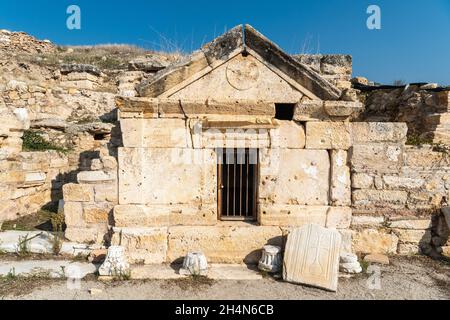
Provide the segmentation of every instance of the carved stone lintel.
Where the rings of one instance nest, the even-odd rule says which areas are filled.
[[[258,267],[260,270],[272,273],[276,273],[280,271],[281,269],[281,248],[277,246],[274,246],[268,245],[263,247],[261,260],[259,262]]]

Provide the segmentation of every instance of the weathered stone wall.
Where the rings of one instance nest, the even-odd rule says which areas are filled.
[[[66,238],[76,242],[99,243],[109,244],[110,240],[109,231],[109,226],[113,224],[112,210],[118,202],[117,179],[117,162],[115,157],[107,155],[103,155],[98,159],[93,159],[91,166],[91,170],[79,172],[77,176],[77,183],[71,183],[63,185],[65,222],[67,227],[65,234]]]
[[[433,151],[431,146],[405,146],[407,128],[405,123],[352,123],[353,143],[351,159],[352,181],[352,200],[353,216],[351,226],[356,232],[353,236],[354,251],[370,252],[375,251],[386,253],[415,254],[421,252],[429,253],[434,244],[432,239],[440,236],[436,230],[440,216],[440,208],[448,203],[450,186],[448,182],[450,172],[449,158],[446,153]]]
[[[450,144],[450,116],[449,112],[450,104],[450,94],[448,88],[439,88],[429,89],[427,85],[410,85],[401,87],[390,87],[381,88],[365,86],[357,86],[362,92],[360,95],[361,100],[365,101],[365,110],[360,116],[359,121],[386,122],[405,122],[408,126],[408,135],[419,138],[423,141],[438,143]]]
[[[112,243],[125,245],[132,262],[156,263],[177,261],[184,256],[186,250],[203,250],[213,262],[254,263],[258,260],[261,246],[268,243],[282,245],[284,236],[294,227],[312,223],[339,229],[346,238],[345,247],[351,247],[351,241],[348,231],[351,221],[351,189],[348,151],[352,140],[350,123],[344,120],[359,110],[357,104],[344,101],[332,103],[315,103],[312,113],[302,113],[309,121],[290,121],[274,120],[275,110],[274,104],[252,101],[241,101],[237,103],[210,101],[204,103],[163,99],[138,98],[128,99],[119,98],[117,102],[120,108],[121,128],[123,144],[118,153],[118,205],[114,207]],[[260,166],[260,177],[258,197],[258,220],[255,224],[219,221],[217,214],[217,157],[216,148],[245,147],[259,148]],[[299,108],[312,106],[304,98]],[[337,121],[321,122],[324,116]],[[228,131],[220,126],[228,122]]]
[[[7,220],[13,220],[21,216],[38,211],[42,206],[55,203],[62,198],[61,189],[62,184],[66,181],[66,174],[69,170],[68,157],[64,154],[55,151],[37,152],[22,152],[22,137],[24,130],[28,129],[29,125],[27,110],[23,108],[16,108],[13,113],[10,109],[3,107],[1,111],[0,119],[3,124],[0,135],[0,200],[0,222]]]

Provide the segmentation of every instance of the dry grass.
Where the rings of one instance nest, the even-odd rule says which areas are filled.
[[[178,59],[183,55],[179,52],[157,52],[153,50],[147,50],[138,46],[122,44],[101,44],[103,45],[85,46],[74,46],[58,47],[58,50],[54,53],[35,55],[22,54],[17,57],[18,61],[31,63],[42,67],[46,67],[56,69],[62,64],[68,64],[72,63],[79,64],[89,64],[97,67],[104,71],[109,71],[124,70],[128,69],[128,64],[131,60],[148,55],[161,55],[166,57],[173,61]]]

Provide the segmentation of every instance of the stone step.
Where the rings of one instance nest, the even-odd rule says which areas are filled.
[[[54,235],[44,231],[24,231],[8,230],[0,232],[0,252],[13,253],[17,253],[19,250],[19,243],[24,241],[25,237],[29,239],[27,249],[28,253],[43,254],[53,254]],[[60,254],[71,256],[76,256],[80,255],[84,256],[88,256],[91,251],[102,248],[100,245],[91,245],[69,242],[62,242],[60,252]]]
[[[69,278],[82,279],[87,275],[96,273],[99,266],[91,263],[83,263],[64,260],[30,260],[26,261],[0,261],[0,277],[14,277],[18,276],[23,277],[34,277],[39,276],[53,278]]]

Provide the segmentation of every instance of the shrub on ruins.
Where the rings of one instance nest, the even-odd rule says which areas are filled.
[[[22,137],[23,143],[22,147],[23,151],[40,151],[55,150],[64,153],[68,151],[67,149],[56,145],[44,139],[39,132],[28,130],[24,132]]]

